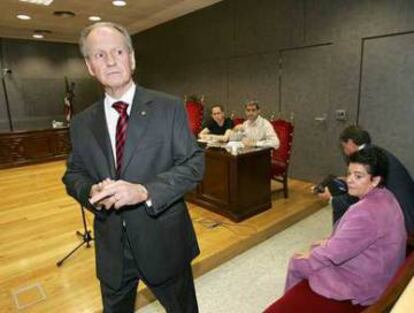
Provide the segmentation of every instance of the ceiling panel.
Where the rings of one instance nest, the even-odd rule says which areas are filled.
[[[101,17],[103,21],[112,21],[124,25],[133,34],[134,34],[157,25],[221,1],[222,0],[127,0],[127,5],[124,7],[116,7],[112,5],[111,0],[56,0],[49,6],[43,6],[26,3],[21,2],[17,0],[0,0],[0,37],[11,38],[32,39],[33,30],[47,30],[52,33],[46,35],[46,38],[40,40],[67,42],[77,42],[79,35],[81,29],[91,23],[87,18],[92,15],[97,15]],[[72,11],[76,15],[73,17],[58,17],[53,14],[54,11]],[[26,14],[32,16],[31,20],[23,21],[16,18],[16,14]]]

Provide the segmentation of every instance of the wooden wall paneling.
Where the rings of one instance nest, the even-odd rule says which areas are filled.
[[[385,0],[381,1],[363,0],[332,1],[328,0],[227,0],[206,10],[201,10],[134,36],[143,48],[143,53],[147,59],[161,61],[170,60],[174,63],[180,62],[180,66],[191,66],[196,69],[203,58],[207,57],[210,49],[212,58],[216,58],[219,52],[228,63],[228,103],[230,109],[243,114],[241,103],[248,93],[257,93],[265,107],[270,103],[281,104],[279,89],[285,91],[273,74],[267,75],[267,69],[263,69],[262,55],[277,53],[281,50],[291,49],[302,46],[313,46],[332,41],[330,69],[325,72],[331,78],[325,93],[318,93],[322,97],[313,101],[322,103],[321,111],[329,106],[331,120],[325,130],[329,135],[320,153],[329,159],[322,168],[318,168],[318,176],[323,176],[325,171],[337,173],[344,171],[344,163],[338,148],[338,136],[345,125],[355,123],[358,109],[361,54],[361,42],[362,38],[402,32],[413,31],[414,0]],[[169,69],[159,66],[156,76],[162,79],[151,79],[151,87],[157,89],[168,86],[162,78]],[[177,49],[174,53],[178,58],[166,57],[167,45],[161,45],[169,41],[183,43],[175,45]],[[333,115],[336,109],[346,109],[349,118],[344,122],[335,121]],[[300,85],[309,78],[309,72],[297,71],[295,75]],[[216,21],[221,21],[223,36],[215,30],[212,32],[214,36],[210,36],[209,30]],[[187,85],[187,78],[181,74],[173,84],[177,90],[180,85]],[[299,167],[304,168],[309,165],[307,158],[303,157],[296,161]],[[200,51],[200,39],[197,35],[206,34],[205,49]],[[190,60],[183,51],[189,51],[193,42],[195,48]],[[209,84],[197,77],[193,77],[194,84]],[[269,63],[269,72],[274,70],[275,76],[277,70]],[[151,75],[152,69],[144,73],[143,82],[147,75]],[[315,129],[306,129],[306,134],[311,134]],[[294,178],[296,174],[293,165],[291,174]],[[275,90],[264,86],[273,85]],[[213,39],[216,35],[218,45]],[[232,49],[230,56],[228,49]],[[325,97],[329,98],[328,104]]]
[[[279,100],[278,79],[278,57],[277,53],[271,53],[267,54],[262,54],[231,58],[229,65],[229,105],[230,111],[234,111],[238,115],[244,116],[244,105],[247,99],[256,98],[261,104],[261,108],[262,114],[266,117],[270,117],[271,113],[279,111],[278,98]]]
[[[330,87],[331,44],[314,46],[282,51],[281,56],[282,71],[281,75],[281,104],[284,115],[293,115],[295,128],[292,152],[291,169],[291,176],[307,180],[318,180],[327,175],[331,161],[325,150],[334,148],[329,146],[329,132],[330,126],[333,122],[333,117],[330,111],[330,104],[329,93]]]
[[[71,150],[71,148],[68,128],[62,128],[60,129],[51,129],[30,131],[9,133],[0,133],[0,169],[41,162],[65,158]]]
[[[275,51],[281,47],[287,47],[303,43],[303,18],[304,10],[303,1],[265,0],[255,0],[237,1],[232,1],[234,20],[234,56],[253,54],[264,52]]]
[[[336,42],[330,48],[332,62],[330,68],[330,92],[329,96],[331,121],[333,122],[329,125],[329,135],[327,147],[323,152],[331,160],[329,172],[339,175],[346,175],[346,166],[342,152],[342,149],[339,144],[339,137],[344,128],[351,124],[356,124],[357,120],[357,114],[358,92],[360,76],[361,52],[361,40],[357,39]],[[336,110],[344,110],[346,114],[346,119],[342,121],[335,118],[335,114]]]
[[[20,81],[21,83],[20,94],[23,104],[23,116],[34,116],[32,117],[63,115],[64,106],[63,103],[63,99],[65,95],[65,83],[63,78],[59,79],[35,78],[26,79],[22,78]]]
[[[167,50],[170,54],[169,60],[177,60],[177,63],[185,64],[204,63],[207,61],[226,58],[230,57],[232,53],[233,41],[233,21],[231,13],[231,8],[228,1],[223,1],[204,9],[185,16],[181,19],[173,21],[176,32],[172,34],[167,30],[163,35],[163,38],[169,37],[173,42],[169,45]]]
[[[205,103],[207,108],[215,104],[222,104],[229,113],[228,94],[228,88],[227,84],[228,80],[228,69],[227,60],[223,59],[217,59],[215,60],[210,60],[196,65],[190,68],[187,68],[187,81],[185,85],[185,94],[198,94],[205,95]]]
[[[334,17],[333,10],[334,2],[330,0],[308,0],[304,1],[304,11],[304,44],[309,45],[317,44],[323,42],[331,42],[333,39],[333,29],[334,25],[333,23]]]
[[[361,91],[359,113],[359,124],[369,130],[375,143],[393,152],[406,166],[414,176],[414,138],[413,133],[414,107],[413,103],[414,95],[414,50],[414,32],[363,39],[364,48],[361,84]]]
[[[63,120],[63,99],[65,95],[65,76],[71,81],[77,81],[75,93],[80,90],[88,90],[75,99],[83,110],[96,100],[103,92],[99,89],[90,87],[94,79],[89,76],[85,66],[84,61],[79,52],[78,45],[74,44],[55,43],[13,39],[2,39],[2,45],[4,66],[11,69],[13,73],[6,77],[6,83],[13,121],[15,121],[17,130],[37,129],[50,127],[52,119]]]

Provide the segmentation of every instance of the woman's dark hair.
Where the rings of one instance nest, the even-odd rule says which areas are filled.
[[[340,135],[340,140],[345,143],[349,140],[352,140],[356,145],[360,146],[364,144],[369,144],[371,143],[371,139],[369,133],[358,126],[352,125],[345,128]]]
[[[347,164],[352,163],[357,163],[363,165],[366,169],[368,173],[374,177],[378,176],[382,178],[380,181],[379,186],[383,186],[386,181],[388,173],[388,160],[383,150],[377,147],[367,147],[363,149],[354,153],[348,157]]]

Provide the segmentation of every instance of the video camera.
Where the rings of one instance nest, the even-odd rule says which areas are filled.
[[[325,187],[327,187],[331,195],[335,197],[335,196],[339,196],[347,193],[348,189],[346,182],[344,180],[340,179],[336,176],[332,175],[328,175],[323,181],[318,184],[312,189],[315,194],[319,193],[323,193],[325,189]]]

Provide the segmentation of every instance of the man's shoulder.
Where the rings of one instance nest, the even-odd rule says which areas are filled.
[[[268,128],[269,126],[272,127],[272,125],[269,120],[264,117],[260,115],[259,114],[258,119],[259,123],[264,126],[265,124]]]
[[[375,145],[370,145],[372,146],[381,149],[384,153],[388,160],[388,165],[390,170],[391,169],[396,170],[401,172],[402,171],[407,172],[408,175],[410,175],[404,164],[398,159],[398,157],[388,150],[382,147]]]
[[[357,210],[353,210],[355,214],[362,214],[377,215],[380,210],[378,210],[379,207],[383,207],[388,205],[393,202],[395,197],[391,191],[385,187],[377,187],[369,192],[361,199],[351,206],[359,209]]]
[[[137,89],[138,95],[141,95],[146,97],[150,100],[155,102],[156,103],[164,103],[172,105],[182,105],[183,103],[182,99],[181,99],[176,96],[171,95],[161,91],[146,88],[137,85]]]
[[[388,159],[389,161],[393,161],[395,160],[399,162],[400,164],[400,162],[396,156],[388,150],[383,147],[373,144],[368,144],[364,146],[367,147],[371,147],[376,148],[382,151]]]

